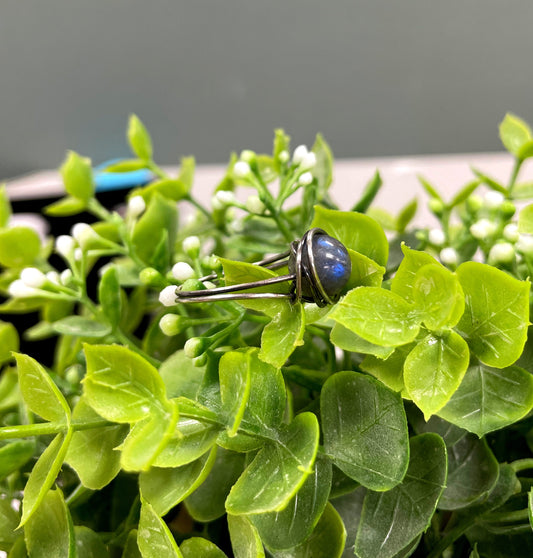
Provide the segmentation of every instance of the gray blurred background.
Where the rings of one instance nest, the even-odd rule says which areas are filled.
[[[129,154],[124,136],[128,114],[137,112],[153,135],[157,161],[166,164],[176,163],[181,155],[194,154],[201,163],[226,162],[231,151],[248,147],[260,152],[270,150],[273,128],[284,127],[297,143],[312,143],[316,131],[322,131],[338,158],[500,150],[496,126],[508,110],[533,123],[533,73],[531,65],[532,0],[451,0],[444,2],[421,0],[261,0],[89,0],[1,0],[0,11],[0,179],[31,170],[57,167],[69,148],[93,158],[95,163]]]

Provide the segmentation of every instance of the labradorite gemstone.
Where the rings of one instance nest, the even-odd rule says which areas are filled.
[[[336,298],[347,283],[350,277],[351,271],[351,261],[348,252],[342,243],[328,235],[320,234],[313,237],[313,254],[316,272],[321,284],[325,291],[332,299]]]

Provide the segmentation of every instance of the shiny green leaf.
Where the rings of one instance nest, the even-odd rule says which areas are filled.
[[[351,262],[351,274],[345,289],[349,290],[356,287],[363,286],[368,286],[377,287],[381,286],[383,276],[386,270],[385,268],[366,256],[348,248],[348,251]]]
[[[193,537],[188,539],[187,539],[180,545],[180,549],[184,558],[227,558],[227,555],[218,548],[215,544],[208,540],[200,537]]]
[[[0,499],[0,550],[8,551],[19,535],[19,531],[16,531],[19,523],[19,515],[13,508],[10,501],[6,499]]]
[[[19,336],[16,328],[12,323],[0,321],[0,366],[12,359],[13,357],[11,353],[19,351]]]
[[[339,323],[335,323],[331,331],[331,342],[336,346],[344,350],[356,353],[368,354],[373,355],[381,359],[386,359],[396,350],[392,347],[384,347],[370,342],[357,335]]]
[[[235,558],[264,558],[265,555],[262,543],[257,530],[248,517],[228,514],[228,523],[231,542]]]
[[[530,412],[533,407],[533,376],[528,372],[517,366],[513,366],[503,369],[489,367],[479,362],[474,362],[468,369],[460,386],[446,406],[437,413],[446,420],[480,436],[504,427],[515,422]]]
[[[416,198],[401,209],[396,219],[396,228],[397,232],[402,233],[404,232],[406,228],[415,216],[418,207],[418,203]]]
[[[142,122],[135,114],[130,115],[127,133],[127,138],[132,151],[139,159],[146,160],[150,160],[152,157],[152,143],[150,135]]]
[[[428,526],[446,482],[446,447],[439,435],[428,433],[411,438],[411,456],[408,470],[402,483],[391,490],[381,493],[369,491],[365,495],[362,514],[355,542],[355,553],[360,558],[391,558],[404,548]]]
[[[85,526],[75,526],[74,529],[77,554],[76,558],[109,558],[109,553],[101,537],[97,533]]]
[[[184,558],[170,530],[163,520],[157,514],[151,505],[147,502],[142,502],[137,538],[137,542],[143,558]]]
[[[34,442],[30,440],[19,440],[10,443],[0,448],[0,480],[2,480],[12,473],[23,467],[31,458],[34,455],[36,447]]]
[[[5,267],[12,268],[20,268],[31,265],[39,255],[41,247],[41,243],[38,234],[34,229],[23,226],[15,226],[10,228],[0,230],[0,264]]]
[[[515,362],[522,353],[527,337],[527,328],[529,324],[529,281],[520,281],[501,271],[488,265],[475,262],[465,262],[458,267],[457,274],[465,295],[466,306],[465,311],[457,327],[465,338],[474,354],[485,364],[500,368],[508,366]]]
[[[112,266],[106,268],[100,279],[98,287],[98,297],[104,314],[113,328],[119,324],[121,316],[121,296],[120,285],[117,270]]]
[[[404,389],[403,367],[408,354],[416,344],[411,343],[396,348],[392,354],[384,360],[373,355],[367,355],[360,364],[360,369],[372,375],[378,379],[388,387],[394,391],[402,393]]]
[[[387,490],[398,484],[405,475],[409,458],[407,422],[401,398],[375,379],[355,372],[346,371],[337,373],[329,378],[324,385],[321,394],[321,411],[325,450],[335,463],[346,475],[373,490]]]
[[[112,330],[110,325],[89,318],[73,315],[58,320],[52,324],[53,330],[60,334],[86,338],[99,338],[104,337],[109,334]]]
[[[404,377],[405,387],[409,396],[423,412],[427,420],[430,416],[440,410],[447,403],[458,388],[465,374],[469,364],[470,354],[467,344],[460,335],[453,331],[449,331],[440,335],[430,334],[420,341],[407,357],[404,364]]]
[[[527,124],[521,119],[511,113],[507,113],[504,119],[500,124],[499,128],[500,138],[505,148],[512,154],[517,155],[524,144],[525,144],[532,139],[532,135],[531,130]]]
[[[424,266],[431,264],[441,265],[432,256],[424,252],[413,250],[402,244],[401,249],[404,255],[403,259],[391,283],[391,291],[402,297],[407,301],[413,303],[414,297],[413,287],[418,270]]]
[[[95,189],[90,159],[81,156],[73,151],[69,151],[66,158],[61,167],[60,170],[66,192],[71,196],[87,202],[94,194]]]
[[[87,200],[72,196],[66,196],[57,201],[50,204],[44,208],[44,214],[54,217],[60,217],[76,215],[84,211],[87,205]]]
[[[298,414],[290,425],[279,430],[277,442],[266,443],[232,488],[226,502],[226,510],[230,513],[235,515],[276,511],[283,509],[303,484],[311,472],[318,448],[319,428],[316,416],[309,412]]]
[[[529,204],[521,210],[519,214],[518,225],[520,233],[531,234],[533,233],[533,204]]]

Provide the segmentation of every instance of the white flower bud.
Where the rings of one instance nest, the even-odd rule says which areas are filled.
[[[83,250],[80,248],[76,248],[74,251],[74,257],[75,261],[81,261],[83,257]]]
[[[489,220],[484,218],[476,222],[470,227],[470,231],[472,235],[476,238],[481,240],[494,235],[497,229],[497,225],[493,222]]]
[[[257,195],[250,195],[246,201],[246,208],[250,213],[261,214],[264,212],[265,208],[264,204]]]
[[[71,236],[81,245],[83,241],[87,238],[96,234],[92,228],[89,224],[80,222],[72,226],[71,231]]]
[[[245,161],[239,161],[237,162],[236,162],[233,168],[233,171],[236,177],[244,177],[248,176],[251,172],[251,169],[249,164]]]
[[[196,275],[194,270],[188,263],[184,262],[177,262],[172,268],[172,274],[175,279],[182,282],[195,277]]]
[[[70,282],[72,279],[73,275],[71,269],[66,269],[60,273],[60,281],[62,285],[67,286]]]
[[[21,270],[20,278],[26,286],[38,289],[42,287],[47,281],[46,275],[38,269],[33,267],[28,267]]]
[[[133,218],[136,218],[144,212],[146,208],[146,203],[142,196],[136,195],[129,199],[127,209],[128,214]]]
[[[176,297],[177,299],[176,293],[177,285],[166,286],[160,293],[159,298],[160,303],[166,306],[174,306],[176,303]]]
[[[455,249],[451,248],[452,247],[448,247],[441,250],[440,255],[441,262],[447,265],[451,265],[452,266],[457,265],[459,259],[458,254]]]
[[[8,288],[8,292],[12,297],[17,298],[24,298],[29,297],[36,296],[38,292],[35,288],[31,287],[26,284],[20,279],[14,281],[10,284]]]
[[[294,150],[293,157],[293,163],[297,165],[300,165],[304,159],[308,154],[309,153],[307,147],[304,145],[300,145]]]
[[[313,180],[313,175],[309,172],[304,172],[299,178],[298,180],[299,184],[304,185],[310,185]]]
[[[56,251],[61,255],[66,258],[71,257],[73,253],[76,246],[76,242],[72,236],[66,235],[61,235],[56,238],[55,247]]]
[[[201,355],[206,349],[208,344],[205,338],[198,337],[194,337],[187,340],[184,346],[184,354],[189,358],[195,358]]]
[[[428,235],[428,239],[429,241],[432,245],[440,247],[441,246],[445,244],[446,238],[443,230],[442,229],[434,228],[429,231]]]
[[[498,209],[501,205],[505,199],[504,195],[499,192],[491,190],[487,192],[484,196],[484,206],[489,209]]]
[[[514,260],[515,252],[512,244],[506,242],[494,244],[490,250],[488,258],[489,263],[493,264],[506,263],[510,263]]]
[[[530,235],[520,234],[518,240],[515,245],[516,250],[527,256],[533,256],[533,236]]]
[[[517,242],[519,238],[518,225],[515,223],[509,223],[504,227],[503,232],[503,236],[507,241],[512,242]]]
[[[58,285],[60,282],[60,277],[58,272],[54,271],[51,271],[46,273],[46,277],[49,282],[53,284]]]
[[[280,162],[285,163],[289,161],[290,156],[288,152],[289,151],[284,150],[279,153],[278,158]]]
[[[177,335],[180,331],[179,325],[182,320],[181,316],[170,313],[165,315],[160,319],[159,326],[164,335],[168,336],[172,336]]]
[[[305,170],[313,168],[316,164],[316,156],[314,152],[308,152],[302,159],[301,163],[300,164],[300,169]]]
[[[189,236],[184,239],[182,245],[184,252],[188,254],[189,256],[194,257],[198,255],[200,247],[200,239],[196,236]]]
[[[253,161],[256,157],[256,153],[250,150],[243,150],[240,155],[240,160],[249,163]]]
[[[220,202],[220,204],[224,206],[233,204],[235,201],[235,195],[232,191],[226,190],[221,190],[217,192],[216,192],[214,197]]]

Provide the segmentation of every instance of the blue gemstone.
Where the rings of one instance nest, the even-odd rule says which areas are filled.
[[[313,253],[315,269],[321,284],[323,288],[330,298],[334,299],[338,296],[349,280],[351,272],[351,261],[347,250],[342,243],[328,235],[317,235],[313,238]]]

